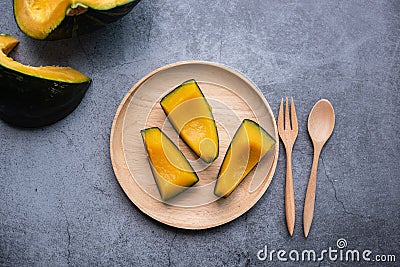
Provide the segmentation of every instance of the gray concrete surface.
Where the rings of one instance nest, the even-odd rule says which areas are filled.
[[[399,111],[400,61],[400,1],[245,1],[143,0],[132,12],[121,20],[98,31],[75,39],[47,42],[32,40],[19,31],[13,18],[12,1],[4,1],[0,6],[0,32],[12,34],[22,41],[12,56],[23,63],[34,65],[60,65],[73,66],[93,78],[93,83],[80,106],[67,118],[49,127],[31,130],[14,128],[0,121],[0,266],[134,266],[220,266],[275,265],[294,266],[294,262],[280,262],[275,255],[273,262],[257,260],[257,252],[267,244],[269,250],[293,250],[337,248],[336,241],[340,238],[347,239],[348,249],[371,250],[371,255],[394,254],[398,263],[386,263],[381,266],[394,266],[400,262],[400,172]],[[195,59],[219,62],[241,71],[259,87],[276,113],[281,97],[292,96],[296,99],[300,128],[294,154],[294,178],[297,219],[293,238],[289,237],[285,226],[284,201],[285,158],[282,147],[275,176],[266,194],[249,212],[227,225],[204,231],[186,231],[162,225],[143,214],[125,196],[114,176],[109,157],[109,134],[114,113],[127,90],[145,74],[165,64],[187,59]],[[302,210],[312,157],[312,146],[307,133],[306,122],[311,106],[322,97],[333,102],[337,117],[335,132],[322,153],[318,178],[316,211],[310,236],[305,240],[302,231]],[[331,261],[326,256],[323,262],[306,262],[310,265],[353,265],[355,262]],[[376,262],[360,262],[359,265],[380,265]]]

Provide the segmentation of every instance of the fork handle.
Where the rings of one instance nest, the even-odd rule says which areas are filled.
[[[290,236],[294,235],[293,234],[294,227],[295,223],[295,211],[294,190],[292,174],[292,149],[286,149],[286,178],[285,199],[285,206],[286,220],[287,226]]]
[[[309,233],[311,226],[313,218],[315,201],[316,189],[316,184],[318,164],[321,148],[317,147],[315,147],[313,161],[310,176],[306,193],[305,201],[304,206],[303,221],[304,233],[305,237],[307,237]]]

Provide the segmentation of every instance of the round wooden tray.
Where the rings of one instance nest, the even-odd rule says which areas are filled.
[[[150,73],[133,86],[123,99],[116,113],[111,130],[110,143],[111,160],[117,180],[128,197],[141,211],[153,218],[165,224],[180,228],[191,229],[202,229],[214,227],[231,221],[243,214],[248,210],[260,199],[267,189],[274,174],[277,162],[279,145],[275,144],[273,148],[249,174],[229,197],[225,199],[218,199],[213,193],[216,177],[232,137],[243,119],[248,118],[257,122],[278,141],[278,134],[275,119],[272,111],[267,102],[256,86],[239,73],[225,66],[216,63],[197,61],[185,61],[164,66]],[[207,165],[196,157],[193,153],[181,140],[170,124],[160,106],[159,102],[161,98],[181,83],[190,79],[195,79],[212,107],[214,117],[217,123],[220,145],[220,155],[212,164]],[[141,129],[154,126],[159,127],[177,144],[197,172],[200,180],[196,185],[178,196],[167,203],[161,201],[146,155],[140,133]]]

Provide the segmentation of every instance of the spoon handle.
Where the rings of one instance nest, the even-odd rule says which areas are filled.
[[[294,191],[292,173],[292,149],[290,148],[291,149],[286,149],[286,154],[287,158],[286,163],[286,179],[285,200],[285,210],[287,227],[290,235],[292,237],[295,223],[295,210]]]
[[[316,187],[317,171],[318,167],[318,163],[321,150],[319,147],[315,147],[313,160],[310,177],[306,193],[305,201],[304,206],[303,220],[304,232],[305,237],[307,237],[309,233],[311,226],[313,218],[314,210],[315,199]]]

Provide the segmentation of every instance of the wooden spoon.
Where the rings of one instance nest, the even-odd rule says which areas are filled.
[[[333,132],[335,121],[335,117],[334,110],[330,102],[326,99],[322,99],[315,104],[311,111],[309,115],[308,122],[308,131],[312,141],[314,148],[314,153],[313,162],[305,199],[303,218],[304,232],[305,237],[307,237],[311,226],[314,212],[315,197],[316,187],[316,183],[318,164],[319,157],[321,152],[322,148]]]

